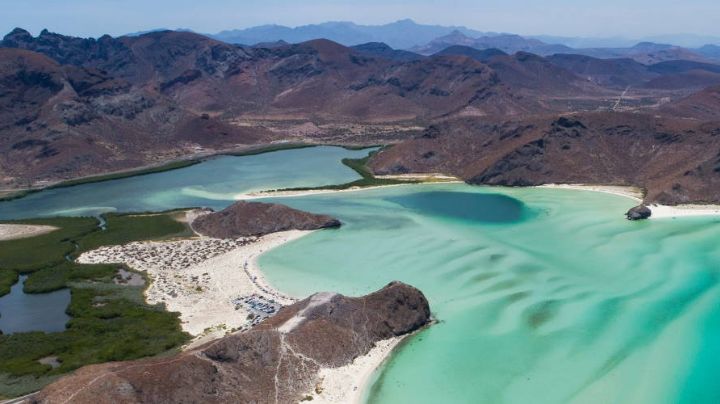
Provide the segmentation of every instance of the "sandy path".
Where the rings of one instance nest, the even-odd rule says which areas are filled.
[[[58,229],[59,228],[53,226],[39,225],[9,224],[0,224],[0,241],[3,241],[16,239],[27,238],[40,235],[45,234]]]

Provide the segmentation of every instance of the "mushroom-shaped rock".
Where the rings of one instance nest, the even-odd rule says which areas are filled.
[[[627,220],[640,220],[647,219],[651,216],[652,212],[647,206],[643,205],[639,205],[630,209],[626,214]]]

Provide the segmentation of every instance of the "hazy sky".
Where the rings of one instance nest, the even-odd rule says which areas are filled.
[[[512,32],[522,34],[542,34],[576,36],[613,36],[636,37],[660,34],[688,33],[720,36],[720,0],[448,0],[444,1],[422,0],[376,0],[356,1],[334,0],[0,0],[0,31],[7,32],[18,25],[36,34],[43,28],[62,33],[83,36],[98,36],[105,33],[116,35],[155,28],[189,28],[199,32],[214,33],[223,30],[272,23],[293,26],[335,20],[351,21],[364,24],[380,24],[410,17],[418,22],[447,25],[463,25],[483,31]]]

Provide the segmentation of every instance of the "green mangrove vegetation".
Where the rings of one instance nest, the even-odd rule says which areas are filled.
[[[345,158],[341,160],[342,163],[352,169],[363,178],[354,181],[342,184],[322,186],[318,187],[302,187],[281,189],[276,191],[297,191],[320,190],[340,190],[352,188],[357,188],[389,185],[418,183],[421,181],[413,180],[405,180],[376,178],[367,166],[368,161],[380,150],[369,152],[368,156],[358,159]]]
[[[113,281],[119,269],[131,270],[121,265],[87,265],[74,263],[73,259],[83,252],[102,246],[120,244],[133,241],[162,239],[187,236],[193,234],[187,225],[176,220],[179,211],[156,214],[110,214],[105,216],[105,229],[99,228],[97,218],[56,218],[15,221],[4,223],[42,224],[57,227],[55,231],[34,237],[0,242],[0,295],[8,293],[20,274],[29,274],[23,289],[25,293],[43,293],[69,287],[72,298],[66,312],[71,318],[64,332],[55,333],[31,332],[0,335],[0,396],[13,397],[37,390],[62,374],[88,364],[131,359],[160,354],[177,347],[189,339],[189,335],[182,331],[177,313],[168,313],[162,306],[145,304],[143,294],[145,286],[118,285]],[[40,363],[42,358],[53,358],[57,366]]]

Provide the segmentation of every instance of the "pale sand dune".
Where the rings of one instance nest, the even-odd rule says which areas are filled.
[[[0,241],[19,239],[32,237],[48,233],[57,229],[58,228],[53,226],[37,225],[11,224],[0,224]]]

